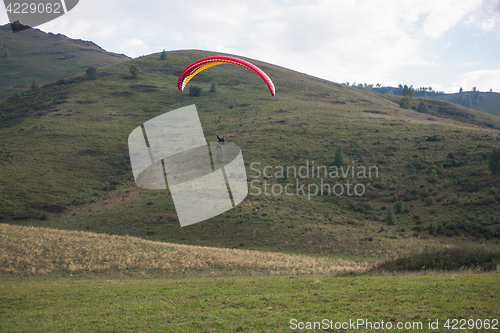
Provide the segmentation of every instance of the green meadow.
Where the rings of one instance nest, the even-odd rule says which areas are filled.
[[[328,326],[313,331],[343,332],[347,331],[386,332],[392,331],[425,332],[465,331],[470,332],[489,332],[493,330],[477,329],[446,329],[444,325],[448,319],[483,321],[489,320],[493,327],[499,321],[498,300],[500,296],[498,273],[492,274],[452,274],[342,277],[308,276],[237,278],[115,280],[73,281],[69,280],[2,283],[1,290],[2,331],[9,332],[251,332],[271,332],[312,331],[298,328],[327,320]],[[366,329],[366,325],[356,326],[356,330],[335,329],[335,324],[349,322],[349,320],[376,323],[410,325],[411,329]],[[438,320],[438,329],[429,329],[429,320],[434,323]]]

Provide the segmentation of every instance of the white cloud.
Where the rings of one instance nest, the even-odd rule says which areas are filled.
[[[482,63],[478,62],[474,62],[470,61],[469,62],[465,62],[460,64],[462,66],[470,66],[479,65]]]
[[[143,55],[147,55],[151,53],[153,53],[151,49],[148,45],[147,43],[142,40],[134,38],[130,38],[132,39],[122,39],[117,43],[120,50],[123,50],[123,53],[135,58]]]
[[[424,22],[424,30],[425,34],[431,37],[438,37],[443,33],[453,27],[464,18],[465,15],[479,7],[481,0],[441,0],[439,1],[433,1],[429,8],[429,13]]]
[[[468,72],[461,74],[457,79],[447,91],[457,91],[461,87],[465,90],[471,90],[474,86],[480,91],[489,91],[491,88],[494,91],[500,91],[500,69],[494,69],[492,70],[480,70]]]
[[[474,24],[485,33],[490,31],[494,29],[497,25],[500,20],[500,0],[482,0],[479,6],[474,10],[469,13],[466,20],[466,24],[472,25]]]
[[[430,43],[434,40],[437,44],[457,52],[471,46],[445,40],[446,33],[465,20],[482,31],[496,29],[496,16],[500,11],[500,2],[496,0],[413,0],[393,2],[382,0],[362,1],[327,0],[297,1],[257,0],[235,1],[227,0],[199,1],[105,0],[82,0],[74,9],[64,16],[41,26],[41,30],[64,34],[69,37],[91,40],[107,50],[126,54],[134,57],[163,50],[188,49],[202,49],[236,54],[272,63],[334,81],[341,82],[350,81],[387,84],[410,83],[420,81],[436,82],[438,77],[435,68],[449,66],[440,50]],[[452,80],[448,77],[439,77],[442,86],[449,86]],[[419,74],[428,73],[426,78],[414,78],[415,73]]]
[[[492,18],[489,19],[485,21],[481,24],[481,27],[484,32],[487,32],[491,30],[495,27],[496,23],[496,20]]]

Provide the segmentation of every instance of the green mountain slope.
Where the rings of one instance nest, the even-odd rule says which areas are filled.
[[[200,51],[167,52],[167,59],[163,61],[155,54],[100,69],[99,80],[85,81],[81,73],[56,84],[0,101],[0,222],[137,236],[149,239],[186,244],[336,256],[348,259],[375,261],[394,251],[404,253],[434,242],[448,243],[485,241],[495,244],[500,236],[500,179],[491,176],[487,168],[487,160],[491,147],[500,143],[500,118],[444,102],[427,100],[432,107],[430,115],[402,109],[387,96],[339,85],[273,65],[251,60],[271,77],[278,93],[273,98],[258,76],[241,67],[229,65],[213,67],[196,76],[188,85],[199,85],[203,90],[201,97],[192,97],[186,92],[179,92],[176,86],[178,75],[190,62],[215,53]],[[138,189],[133,181],[128,155],[127,138],[131,131],[144,122],[163,113],[195,103],[208,141],[214,141],[216,133],[241,146],[250,182],[256,179],[246,200],[236,208],[207,221],[184,228],[180,227],[169,191],[151,191]],[[277,193],[280,188],[298,181],[291,175],[287,178],[276,175],[279,166],[310,167],[333,166],[338,146],[343,146],[346,167],[377,167],[378,173],[364,179],[350,173],[337,177],[312,176],[299,179],[299,187],[289,186],[295,195],[271,195],[271,185]],[[365,189],[364,196],[334,195],[301,195],[300,188],[341,184],[347,190],[347,182]],[[139,78],[132,80],[128,68],[135,63],[142,69]],[[399,201],[394,225],[388,225],[385,218]],[[273,168],[267,178],[261,174],[265,165]],[[208,92],[213,82],[218,84],[217,92]]]
[[[479,92],[476,99],[475,93],[471,92],[464,92],[462,93],[448,94],[440,95],[436,95],[429,98],[431,98],[449,102],[459,105],[468,102],[467,98],[463,96],[469,96],[470,104],[466,105],[471,107],[470,108],[487,113],[498,116],[500,116],[500,93],[494,92]]]
[[[60,34],[45,33],[37,29],[30,29],[13,34],[9,24],[0,26],[0,74],[0,98],[5,98],[17,92],[22,92],[30,88],[34,78],[38,84],[45,84],[56,81],[83,71],[89,66],[103,67],[131,59],[122,54],[107,52],[92,42],[72,39]],[[5,57],[7,51],[9,57]]]
[[[500,93],[493,92],[465,91],[458,93],[447,94],[443,92],[437,92],[433,90],[429,91],[425,87],[426,91],[421,88],[414,91],[415,97],[444,101],[474,109],[475,110],[498,116],[500,116]],[[388,86],[377,87],[373,87],[373,85],[364,86],[360,84],[357,88],[384,94],[397,96],[401,99],[403,87],[401,85],[401,88]]]

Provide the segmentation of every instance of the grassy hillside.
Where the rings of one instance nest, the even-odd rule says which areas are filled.
[[[203,90],[201,97],[192,97],[176,89],[177,76],[190,62],[215,53],[199,51],[170,51],[164,61],[155,54],[100,69],[98,80],[85,81],[82,73],[42,88],[0,101],[0,220],[7,223],[135,236],[153,240],[185,244],[317,255],[374,262],[396,252],[402,255],[430,243],[472,243],[485,242],[497,247],[500,236],[500,178],[491,176],[487,168],[488,155],[492,147],[500,143],[500,118],[440,101],[429,102],[432,106],[430,115],[402,109],[389,97],[337,84],[257,61],[251,60],[271,77],[277,88],[276,98],[270,95],[265,85],[256,75],[241,67],[228,65],[213,67],[194,78],[189,85],[199,85]],[[299,186],[321,185],[321,181],[331,184],[363,184],[367,192],[362,196],[308,195],[257,195],[256,188],[250,188],[250,196],[237,208],[202,223],[180,228],[169,191],[150,191],[138,189],[133,181],[128,154],[127,137],[133,129],[156,115],[195,103],[208,141],[213,141],[216,133],[241,146],[249,177],[258,175],[249,165],[260,162],[260,171],[266,166],[323,166],[331,166],[334,162],[336,148],[343,146],[346,166],[378,166],[378,177],[360,178],[349,176],[336,178],[312,177],[301,179]],[[275,167],[270,177],[259,176],[260,186],[295,183],[295,177],[277,178]],[[142,68],[140,77],[133,81],[128,70],[132,63]],[[389,210],[396,211],[397,201],[399,209],[394,226],[385,221]],[[208,92],[213,82],[219,84],[216,93]],[[430,174],[436,169],[436,179],[432,180]]]
[[[0,87],[0,98],[5,98],[18,92],[22,93],[31,87],[32,82],[36,78],[38,85],[51,83],[83,71],[89,66],[103,67],[131,59],[124,55],[107,52],[92,42],[72,39],[60,34],[45,33],[37,29],[30,29],[13,34],[9,24],[0,26],[0,38],[3,42],[0,48],[0,70],[1,74]],[[4,56],[8,51],[8,57]]]

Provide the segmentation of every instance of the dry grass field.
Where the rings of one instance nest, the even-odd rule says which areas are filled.
[[[156,242],[128,236],[118,236],[78,231],[66,231],[40,228],[13,226],[0,223],[0,270],[4,275],[25,276],[55,275],[59,276],[83,273],[127,273],[131,276],[154,272],[164,274],[205,274],[212,275],[245,273],[249,275],[333,274],[343,272],[360,272],[367,268],[369,264],[328,258],[317,258],[305,256],[244,250],[205,247]]]

